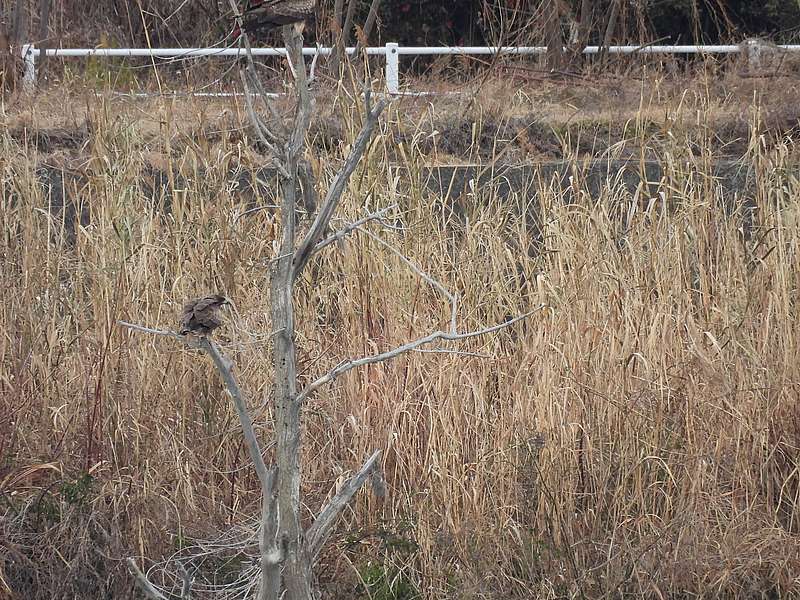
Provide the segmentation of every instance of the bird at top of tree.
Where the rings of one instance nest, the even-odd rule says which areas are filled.
[[[249,34],[266,32],[285,25],[294,25],[298,32],[302,32],[306,22],[313,20],[315,16],[316,6],[316,0],[249,0],[247,4],[242,11],[242,22],[245,31]],[[238,38],[241,32],[237,23],[233,32],[234,37]]]

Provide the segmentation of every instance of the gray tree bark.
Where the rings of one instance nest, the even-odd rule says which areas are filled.
[[[283,176],[280,183],[282,198],[281,206],[282,234],[279,255],[272,268],[270,287],[272,327],[276,332],[273,349],[276,444],[277,449],[279,533],[284,550],[284,567],[283,578],[288,600],[311,600],[313,579],[300,524],[300,490],[301,474],[300,453],[301,439],[300,404],[297,400],[296,346],[295,341],[293,260],[295,245],[298,170],[310,121],[312,109],[302,52],[303,37],[290,25],[283,28],[284,41],[288,56],[294,67],[297,104],[294,126],[281,161],[288,176]]]

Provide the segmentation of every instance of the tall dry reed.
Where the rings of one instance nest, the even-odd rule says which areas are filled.
[[[437,158],[421,150],[420,136],[399,144],[393,134],[404,114],[394,111],[352,181],[340,216],[353,221],[369,207],[399,204],[397,228],[375,231],[461,297],[458,323],[467,329],[493,323],[543,303],[548,307],[514,329],[459,345],[464,354],[416,353],[348,374],[309,400],[305,413],[304,484],[309,515],[374,447],[382,448],[389,495],[384,499],[362,492],[325,555],[321,578],[333,597],[428,598],[589,597],[689,595],[743,597],[797,592],[800,555],[798,512],[798,260],[800,192],[789,141],[768,146],[754,105],[749,149],[741,164],[755,175],[752,188],[735,195],[712,176],[712,106],[699,95],[665,115],[661,137],[635,119],[605,159],[634,141],[660,160],[664,177],[634,192],[611,170],[600,194],[590,194],[585,165],[574,159],[569,185],[537,177],[505,199],[494,184],[472,186],[454,206],[426,190],[420,166]],[[243,212],[271,198],[242,194],[231,172],[259,166],[261,160],[237,140],[175,134],[172,106],[159,108],[160,132],[143,134],[134,117],[101,98],[92,105],[90,141],[81,154],[81,177],[45,194],[36,178],[41,156],[7,136],[2,137],[0,360],[0,540],[0,594],[29,598],[125,596],[132,588],[120,558],[133,554],[158,559],[226,531],[225,553],[197,564],[218,586],[231,585],[249,562],[239,551],[248,534],[229,534],[257,511],[258,485],[246,457],[234,412],[206,358],[171,341],[132,334],[114,324],[121,319],[159,327],[173,327],[181,302],[194,294],[220,290],[235,300],[236,310],[218,336],[248,396],[265,446],[272,435],[267,270],[278,222],[272,211]],[[449,322],[447,301],[372,238],[356,235],[322,253],[297,287],[299,369],[306,380],[350,357],[380,352]],[[165,187],[152,193],[149,161],[154,150],[163,156]],[[332,176],[342,156],[336,149],[316,159],[315,169]],[[343,136],[350,140],[358,118],[342,101]],[[683,118],[693,139],[666,135]],[[740,201],[750,193],[758,208],[745,211]],[[52,206],[65,193],[73,204]]]

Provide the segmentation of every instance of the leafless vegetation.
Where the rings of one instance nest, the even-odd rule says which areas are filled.
[[[623,156],[628,148],[645,149],[665,173],[649,191],[630,192],[612,171],[601,193],[589,193],[581,160],[593,152],[561,128],[561,154],[572,161],[572,186],[535,178],[505,201],[494,184],[468,190],[456,214],[420,182],[421,165],[439,159],[437,135],[425,129],[438,107],[403,103],[393,106],[342,199],[342,228],[380,207],[397,205],[396,222],[380,233],[423,270],[459,293],[462,324],[471,330],[545,303],[549,309],[488,338],[459,342],[463,354],[410,353],[394,362],[349,371],[305,406],[304,494],[309,505],[321,506],[376,448],[383,448],[386,495],[359,493],[321,557],[321,581],[332,596],[451,598],[565,597],[792,594],[800,568],[797,298],[800,230],[796,147],[789,130],[769,135],[769,111],[755,92],[743,107],[701,85],[684,94],[668,94],[658,78],[636,89],[616,140],[593,153],[602,158]],[[212,366],[170,339],[131,335],[116,324],[120,319],[171,327],[184,300],[212,288],[235,299],[237,312],[215,336],[245,386],[259,439],[274,439],[269,323],[264,268],[274,255],[275,215],[268,209],[245,213],[274,199],[234,185],[242,171],[263,164],[251,134],[231,133],[247,120],[244,105],[223,116],[213,105],[183,105],[170,99],[140,105],[99,95],[90,100],[87,126],[75,146],[54,155],[3,130],[1,219],[0,398],[0,593],[22,598],[85,597],[98,589],[121,598],[132,592],[124,558],[130,555],[177,559],[205,550],[208,558],[187,565],[197,597],[227,588],[233,598],[250,580],[237,578],[259,553],[254,524],[241,519],[259,514],[260,486],[242,443],[237,417]],[[311,382],[350,357],[380,353],[451,323],[450,305],[390,250],[368,235],[357,235],[318,254],[297,286],[298,363]],[[714,122],[725,109],[744,119],[741,166],[753,174],[740,196],[723,190],[709,168],[720,153]],[[319,151],[311,166],[326,184],[337,173],[364,118],[355,100],[332,105],[342,139]],[[46,162],[82,172],[84,179],[44,191],[36,169]],[[154,569],[148,576],[179,594],[182,572]],[[164,168],[164,187],[143,186],[155,160]],[[521,93],[508,110],[530,110],[531,100]],[[29,127],[54,118],[39,112],[25,116]],[[467,154],[487,167],[502,149],[491,155]],[[544,115],[552,128],[558,108],[551,102]],[[53,201],[66,190],[74,204]],[[741,208],[748,195],[758,210]]]

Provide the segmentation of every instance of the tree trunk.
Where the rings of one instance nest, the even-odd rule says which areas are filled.
[[[281,214],[282,238],[279,257],[274,264],[271,275],[271,306],[272,326],[275,331],[273,354],[275,382],[274,388],[278,483],[279,530],[284,553],[283,579],[287,600],[312,600],[312,574],[310,561],[307,556],[300,521],[300,484],[301,480],[300,453],[301,432],[300,413],[301,404],[297,397],[295,330],[293,302],[293,258],[295,246],[298,168],[312,109],[302,52],[302,36],[288,25],[283,31],[288,57],[294,67],[298,103],[294,128],[291,137],[286,145],[283,163],[288,175],[281,180]]]
[[[546,67],[551,71],[556,72],[563,70],[563,61],[564,57],[563,48],[563,38],[561,30],[561,18],[558,0],[548,0],[546,9],[547,13],[545,24],[545,33],[547,46],[546,59]]]
[[[273,354],[275,383],[274,389],[277,448],[279,527],[284,554],[283,578],[288,600],[311,600],[311,569],[306,556],[301,532],[299,512],[300,504],[300,405],[297,401],[295,328],[294,324],[292,266],[295,231],[296,179],[290,178],[281,181],[282,203],[281,213],[283,236],[279,258],[274,265],[271,278],[271,305],[272,327],[280,333],[275,334]],[[289,174],[297,174],[297,160],[293,159],[285,162]]]

